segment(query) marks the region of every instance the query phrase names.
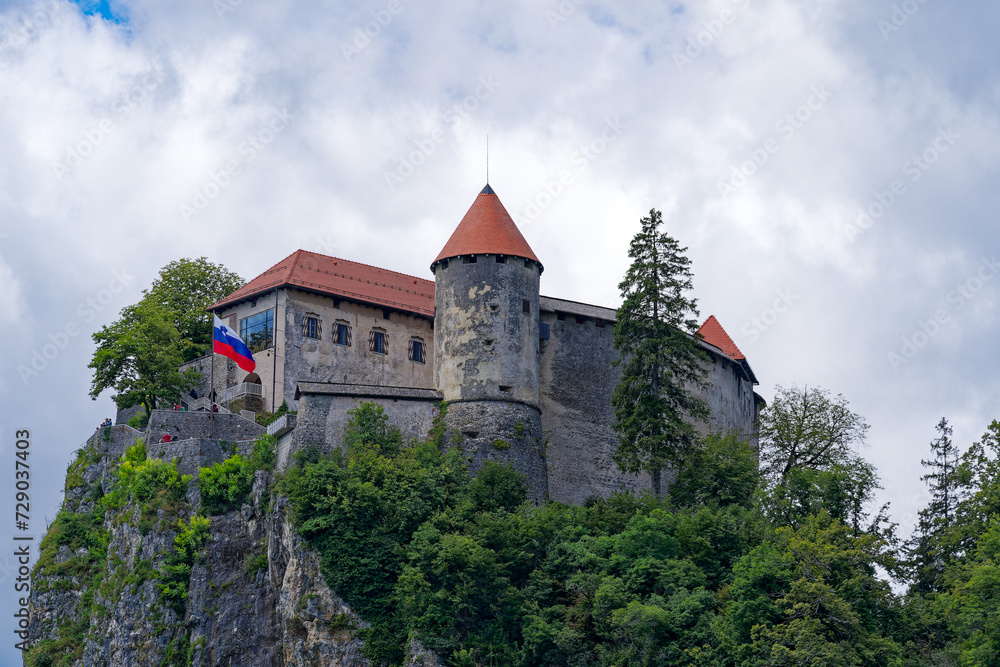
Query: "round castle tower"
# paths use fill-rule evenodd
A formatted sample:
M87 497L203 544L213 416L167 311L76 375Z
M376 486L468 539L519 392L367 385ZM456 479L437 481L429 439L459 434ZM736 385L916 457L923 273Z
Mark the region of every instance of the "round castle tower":
M449 438L460 442L473 474L488 459L508 464L527 477L529 499L544 500L547 492L547 477L539 402L539 285L542 266L491 187L487 183L430 268L435 275L434 382L448 404L446 422Z

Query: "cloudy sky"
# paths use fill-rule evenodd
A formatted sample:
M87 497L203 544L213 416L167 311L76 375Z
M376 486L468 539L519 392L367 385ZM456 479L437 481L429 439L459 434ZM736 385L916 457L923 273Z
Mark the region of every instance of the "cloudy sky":
M489 180L546 267L542 293L615 307L629 239L650 207L662 210L670 232L690 249L702 317L714 313L748 357L769 399L776 384L820 386L844 395L872 425L866 456L878 466L894 517L908 530L924 500L920 464L939 418L948 416L963 447L977 439L998 412L999 382L992 345L1000 334L1000 235L995 218L1000 139L996 2L927 0L712 0L703 2L551 0L457 3L394 0L302 2L232 0L92 2L0 0L0 437L0 454L12 478L14 430L31 429L34 470L33 529L54 517L70 455L113 409L109 396L89 400L91 334L136 298L170 260L204 255L249 279L300 247L430 278L429 264L486 181L485 143L489 134Z

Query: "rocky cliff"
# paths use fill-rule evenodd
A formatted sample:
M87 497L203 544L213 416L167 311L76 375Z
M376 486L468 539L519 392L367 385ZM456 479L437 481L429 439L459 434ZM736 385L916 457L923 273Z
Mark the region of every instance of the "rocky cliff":
M64 506L49 530L33 573L29 651L25 653L25 666L154 667L165 665L215 665L266 667L318 665L345 666L367 665L357 633L366 624L324 583L317 556L298 537L288 519L286 500L271 491L274 473L266 469L248 471L247 492L216 514L206 514L197 482L172 464L147 458L135 447L119 457L120 448L102 446L96 437L81 449L68 471ZM410 663L424 664L423 655Z

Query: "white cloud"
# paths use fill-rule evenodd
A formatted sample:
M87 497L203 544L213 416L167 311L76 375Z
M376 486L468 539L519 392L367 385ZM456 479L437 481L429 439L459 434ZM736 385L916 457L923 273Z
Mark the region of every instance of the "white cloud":
M519 218L561 171L570 171L573 181L522 227L545 266L544 293L614 305L629 238L651 206L663 209L671 232L690 248L703 315L715 314L734 337L786 287L795 289L801 301L744 350L765 386L796 381L843 391L873 424L871 456L887 476L886 495L911 514L920 486L915 469L940 415L956 415L956 441L971 442L992 417L995 382L981 358L1000 331L994 311L1000 282L992 283L899 374L891 371L884 356L987 254L1000 253L1000 232L994 224L1000 141L997 59L989 27L994 5L928 3L887 41L876 24L892 7L851 0L675 3L585 4L553 26L546 16L559 2L450 5L409 2L360 52L347 59L342 50L386 3L242 3L221 17L204 1L136 0L124 28L82 16L65 1L45 20L21 30L37 5L12 4L0 7L0 205L4 222L2 284L23 284L0 295L6 337L24 341L64 324L73 307L122 267L135 274L138 291L167 261L205 254L250 278L299 247L330 249L341 256L428 277L427 267L484 183L485 135L490 134L492 183L509 210ZM853 243L843 230L897 179L907 191ZM962 137L914 182L903 165L949 126ZM198 215L185 222L178 210L234 159L241 168ZM86 387L88 343L80 339L76 366L65 356L47 372L63 386ZM770 140L778 148L724 201L717 188ZM52 167L87 140L106 118L114 125L67 176L58 178ZM403 183L390 190L385 178L437 131L442 138ZM240 147L260 133L275 110L291 114L287 126L247 158ZM778 125L824 86L830 95L789 133ZM617 117L625 128L580 167L578 156ZM58 437L69 448L87 429L66 421ZM681 68L674 58L700 39L705 45ZM499 82L487 96L475 97L483 78ZM723 30L709 30L726 9L734 12ZM17 389L10 374L0 380L0 395ZM16 348L17 364L33 347ZM468 113L446 115L464 102ZM81 401L80 392L57 400ZM26 419L42 419L27 406Z

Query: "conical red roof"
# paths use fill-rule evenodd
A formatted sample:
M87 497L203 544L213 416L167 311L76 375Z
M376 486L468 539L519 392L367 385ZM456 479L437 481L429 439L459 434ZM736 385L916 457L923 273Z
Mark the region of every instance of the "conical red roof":
M520 232L509 214L491 187L487 184L478 196L442 250L432 264L431 269L442 260L465 255L482 254L504 255L529 259L541 264Z
M720 349L728 356L734 360L739 361L745 361L746 358L726 332L713 314L701 326L698 331L706 342Z

